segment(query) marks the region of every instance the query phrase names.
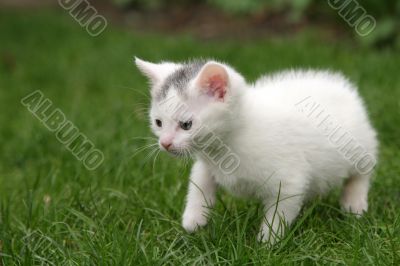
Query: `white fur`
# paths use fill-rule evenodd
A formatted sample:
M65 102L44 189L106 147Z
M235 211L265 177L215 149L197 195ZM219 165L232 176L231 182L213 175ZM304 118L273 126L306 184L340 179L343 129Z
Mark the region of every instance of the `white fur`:
M186 206L183 216L183 226L189 233L206 224L210 208L214 204L217 184L236 195L256 197L262 201L265 207L265 218L260 229L259 240L274 242L282 236L284 227L282 223L290 225L297 216L305 200L313 196L326 194L332 187L339 186L346 180L341 202L344 209L358 215L367 210L367 198L369 182L371 173L359 173L353 164L343 156L317 128L310 117L296 109L296 105L309 96L336 120L339 125L346 129L369 154L377 157L377 145L376 134L369 122L365 108L354 86L340 74L320 71L289 71L270 76L263 76L253 84L247 84L241 75L227 65L220 64L227 72L229 77L226 97L222 103L209 99L199 92L198 83L203 71L190 83L187 89L189 97L184 99L171 89L168 95L178 102L184 102L193 115L193 131L204 125L215 133L240 159L239 167L231 174L227 175L222 172L219 166L209 160L200 152L195 152L195 162L192 170ZM173 146L178 150L188 150L191 144L191 134L178 128L169 111L161 108L153 99L151 114L152 128L160 139L165 134L173 134ZM155 127L153 121L158 116L165 124L162 129Z

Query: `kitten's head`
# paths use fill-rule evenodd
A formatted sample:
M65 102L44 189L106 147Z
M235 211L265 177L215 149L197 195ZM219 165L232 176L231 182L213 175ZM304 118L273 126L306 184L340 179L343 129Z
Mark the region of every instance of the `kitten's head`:
M228 133L235 117L235 104L246 84L242 76L227 65L210 60L196 60L184 63L162 62L158 64L147 62L135 57L135 63L142 73L149 78L151 90L152 104L151 102L150 121L152 130L159 139L160 148L176 155L183 154L187 151L195 151L195 139L201 139L211 132L221 137Z

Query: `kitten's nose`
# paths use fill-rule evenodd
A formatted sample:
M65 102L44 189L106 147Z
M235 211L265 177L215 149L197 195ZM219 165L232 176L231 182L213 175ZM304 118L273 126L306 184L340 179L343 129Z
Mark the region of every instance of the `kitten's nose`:
M171 148L172 142L166 141L165 141L161 141L161 145L167 150L169 150L170 146Z

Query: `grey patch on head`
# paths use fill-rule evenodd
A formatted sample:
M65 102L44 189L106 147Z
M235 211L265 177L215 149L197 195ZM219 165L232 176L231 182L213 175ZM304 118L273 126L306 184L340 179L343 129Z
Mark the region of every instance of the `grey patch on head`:
M184 96L185 94L185 90L187 87L189 82L198 74L202 67L206 64L208 60L202 59L194 60L185 63L175 71L167 77L159 92L156 97L158 101L159 100L165 99L170 89L177 89L178 93Z

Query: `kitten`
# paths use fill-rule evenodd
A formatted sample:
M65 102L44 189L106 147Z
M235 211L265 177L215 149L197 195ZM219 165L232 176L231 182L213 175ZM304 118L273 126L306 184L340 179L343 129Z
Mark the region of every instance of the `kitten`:
M192 232L207 223L210 207L214 205L217 186L221 186L236 195L256 197L265 205L265 215L258 237L262 241L274 242L283 236L285 225L290 225L298 215L304 202L313 196L326 194L332 187L344 184L341 204L344 210L359 215L368 210L367 196L372 171L376 163L377 145L376 134L369 121L364 105L354 86L340 74L323 71L288 71L269 76L263 76L253 84L247 83L243 77L228 65L211 60L200 60L182 63L163 62L158 64L147 62L136 57L135 62L142 73L150 79L152 99L150 117L151 128L159 139L160 148L174 155L191 154L195 160L191 173L186 205L183 216L182 225L186 231Z

